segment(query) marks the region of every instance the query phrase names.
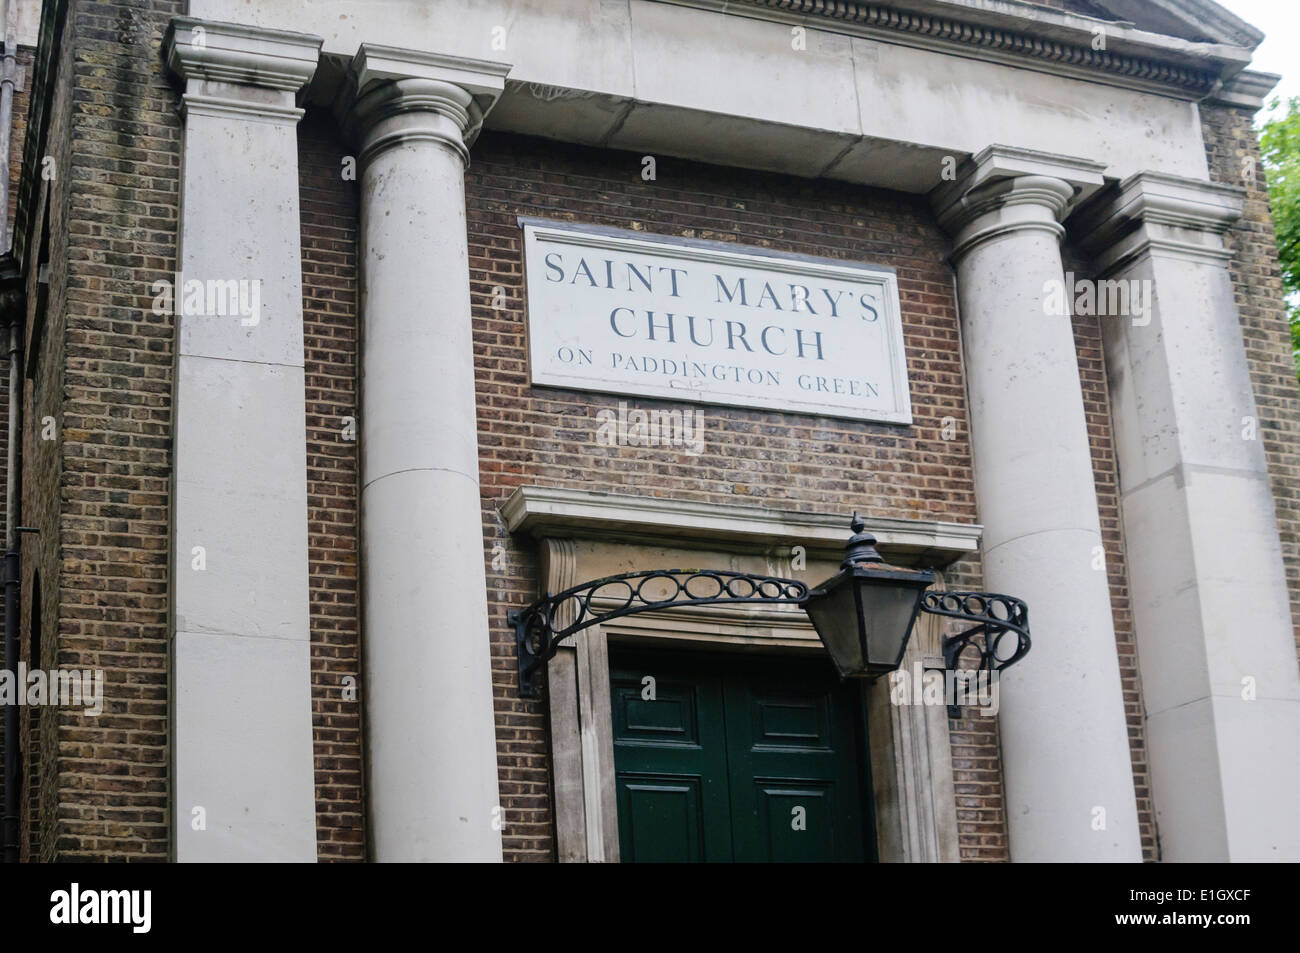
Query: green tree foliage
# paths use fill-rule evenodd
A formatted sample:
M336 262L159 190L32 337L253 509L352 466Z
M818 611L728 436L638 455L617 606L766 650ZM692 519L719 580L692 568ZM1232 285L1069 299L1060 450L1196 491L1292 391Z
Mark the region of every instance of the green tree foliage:
M1283 113L1281 100L1275 99L1271 105L1271 115L1262 128L1260 136L1264 164L1267 171L1272 212L1276 229L1281 271L1286 295L1297 374L1300 378L1300 97L1290 98Z

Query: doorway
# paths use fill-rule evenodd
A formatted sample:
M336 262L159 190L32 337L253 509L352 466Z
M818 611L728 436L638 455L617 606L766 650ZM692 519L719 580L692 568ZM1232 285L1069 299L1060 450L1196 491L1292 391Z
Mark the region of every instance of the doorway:
M841 682L828 659L621 649L610 647L613 740L620 857L628 862L863 862L875 856L864 706L857 684Z

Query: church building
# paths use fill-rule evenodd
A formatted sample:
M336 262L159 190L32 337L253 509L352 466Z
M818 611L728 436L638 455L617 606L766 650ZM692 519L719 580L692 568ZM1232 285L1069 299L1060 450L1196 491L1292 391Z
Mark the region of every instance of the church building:
M1252 120L1279 78L1249 68L1263 33L1209 0L9 0L0 109L8 150L0 296L6 328L5 837L6 861L1073 862L1300 861L1300 403L1265 176Z

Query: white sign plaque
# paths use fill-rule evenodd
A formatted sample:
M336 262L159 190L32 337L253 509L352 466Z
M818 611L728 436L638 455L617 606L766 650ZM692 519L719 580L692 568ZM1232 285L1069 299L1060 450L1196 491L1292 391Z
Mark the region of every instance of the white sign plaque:
M907 424L911 416L896 274L890 269L732 247L725 244L645 235L635 232L523 219L531 381L535 384L665 399Z

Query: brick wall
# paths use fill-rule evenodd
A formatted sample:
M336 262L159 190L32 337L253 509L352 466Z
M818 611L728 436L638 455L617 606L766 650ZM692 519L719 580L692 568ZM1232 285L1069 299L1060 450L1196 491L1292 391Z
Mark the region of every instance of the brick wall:
M960 349L947 244L922 198L659 158L656 182L642 181L640 155L565 146L518 137L486 134L477 144L466 180L479 414L480 465L486 538L506 546L507 568L488 573L506 855L513 860L549 859L553 853L544 705L516 698L515 646L504 614L538 594L533 547L507 538L496 507L520 484L599 489L733 505L742 504L811 511L842 510L854 505L866 515L976 522ZM915 424L907 427L705 406L706 453L698 458L659 449L598 446L595 442L596 412L617 405L619 397L529 386L526 376L520 214L895 266L898 270ZM977 716L954 724L964 858L1006 859L995 725ZM972 560L954 576L963 585L978 580L978 563ZM945 416L957 421L957 440L944 441L939 431ZM507 307L492 309L495 287L506 289ZM660 401L636 398L635 406L672 406Z
M361 704L345 697L343 678L352 676L359 691L361 673L358 562L358 464L356 439L345 439L345 418L357 416L357 252L358 192L356 184L341 178L341 157L349 152L339 142L332 116L312 114L299 126L306 395L312 696L319 860L365 860Z
M19 45L16 61L24 77L21 89L15 89L12 106L13 124L11 131L8 204L7 209L7 228L12 231L17 204L19 183L22 172L22 160L26 129L26 120L30 104L30 97L34 75L35 48ZM6 237L4 246L7 250L10 246Z
M27 591L37 570L41 576L45 666L104 670L105 712L95 719L76 709L47 709L41 717L41 859L165 859L168 852L168 595L171 403L174 324L171 316L152 314L153 281L172 278L176 265L180 124L157 52L168 18L184 11L183 1L73 0L69 14L48 147L58 169L50 207L51 261L66 263L66 274L55 271L36 378L30 392L27 434L25 521L42 529L39 538L25 541ZM39 420L47 414L55 419L57 440L39 440Z
M42 658L38 660L42 669L51 667L56 650L60 571L58 537L63 405L67 278L65 269L52 266L45 314L39 312L36 301L28 300L27 327L28 366L35 370L25 389L23 445L22 521L40 532L23 538L23 631L30 633L35 602L39 599L42 624ZM42 184L42 197L34 204L37 227L45 223L44 240L38 233L32 244L46 243L51 262L61 262L67 257L69 236L68 209L72 180L56 172L68 169L70 151L71 49L66 44L58 61L47 139L42 152L54 159L55 178ZM23 816L30 826L24 841L31 859L54 860L57 830L55 815L59 801L55 772L58 766L57 718L42 711L36 724L39 783L26 792L28 807ZM39 422L47 415L55 420L54 440L41 440ZM39 577L39 592L33 583Z
M960 857L963 862L1004 862L1009 860L998 728L998 719L988 717L974 707L961 707L958 718L949 720L950 741L957 812ZM980 560L974 557L961 560L944 572L947 589L978 591L984 590ZM958 667L973 668L976 664L974 650L968 650ZM965 627L951 620L945 620L944 634L953 634Z
M16 208L18 183L20 178L32 79L34 48L19 46L17 53L17 63L26 75L21 89L15 90L12 106L13 124L11 129L7 230L11 232ZM33 721L30 710L24 709L19 712L19 726L24 772L21 794L23 818L22 827L26 833L32 830L30 792L34 791L39 775L36 759L31 754L39 748L38 721ZM7 355L0 358L0 423L0 472L0 499L4 498L7 488L7 471L4 466L8 451L9 377ZM6 536L5 512L0 506L0 553ZM10 669L15 667L4 655L3 641L0 639L0 667ZM20 632L20 651L16 660L28 661L26 647L21 645L23 628ZM0 770L0 804L3 800L5 779ZM11 246L6 234L0 237L0 242L6 250ZM0 337L4 337L7 349L7 332L0 321ZM0 734L0 760L4 750L3 734ZM4 594L0 588L0 612L3 612ZM24 842L30 836L24 832Z
M1234 253L1231 269L1259 416L1259 432L1266 451L1276 508L1290 594L1298 658L1300 654L1300 388L1297 383L1264 170L1250 112L1225 106L1201 106L1202 124L1212 179L1247 189L1244 217L1227 234L1227 243Z
M1092 456L1105 563L1110 588L1113 619L1136 794L1141 845L1145 861L1158 861L1158 842L1145 739L1145 712L1128 586L1117 461L1112 432L1108 382L1104 358L1101 321L1105 318L1076 316L1072 320ZM1067 254L1067 265L1082 276L1090 273L1080 261L1071 261Z
M13 123L11 130L8 204L6 221L8 234L5 238L5 247L9 248L18 198L18 191L33 75L35 49L19 46L16 62L25 74L22 88L15 91L12 107ZM29 854L34 849L39 849L35 841L37 815L39 783L39 710L25 709L20 712L20 735L23 746L23 760L24 788L21 797L23 851ZM0 420L8 421L9 403L8 364L6 360L0 372L0 387L4 390L0 400ZM20 624L20 659L31 665L30 641L27 628ZM0 441L0 460L7 460L9 433L6 425ZM5 492L7 473L0 475L0 493ZM6 533L5 514L0 513L0 533ZM0 797L4 781L0 780ZM22 439L18 437L20 454ZM0 596L0 608L4 598ZM0 740L0 752L4 744Z

